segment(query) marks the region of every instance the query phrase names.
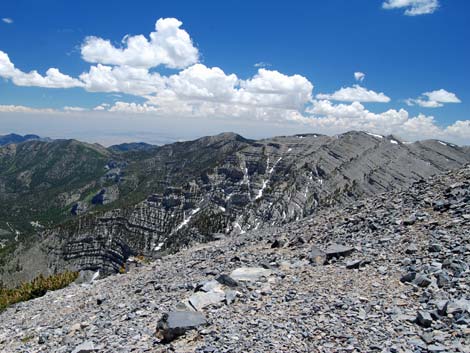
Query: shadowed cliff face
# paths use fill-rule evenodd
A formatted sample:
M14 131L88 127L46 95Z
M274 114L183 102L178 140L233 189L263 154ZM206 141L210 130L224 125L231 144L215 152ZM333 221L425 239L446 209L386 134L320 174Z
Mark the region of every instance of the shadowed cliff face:
M470 161L468 151L454 145L433 140L407 144L392 136L386 137L359 132L351 132L333 137L311 134L251 141L234 134L223 134L194 141L169 145L149 150L124 152L120 158L127 160L113 186L119 191L105 208L97 213L87 212L57 227L41 231L39 240L27 250L18 251L15 261L6 266L3 277L7 283L12 278L29 278L40 272L56 272L64 269L97 270L107 274L118 271L130 255L158 256L163 253L175 251L194 242L212 240L217 233L237 234L269 225L281 225L313 214L317 208L337 203L346 203L359 198L402 188L435 174L462 166ZM24 260L32 257L43 258L42 264L33 268Z

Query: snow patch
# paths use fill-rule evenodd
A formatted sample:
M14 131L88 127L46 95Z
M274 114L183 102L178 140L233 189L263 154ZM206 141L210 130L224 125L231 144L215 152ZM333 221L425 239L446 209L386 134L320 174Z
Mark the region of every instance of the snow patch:
M277 165L282 159L282 157L280 157L274 164L269 171L269 174L272 174L274 170Z
M447 144L446 143L442 141L438 141L438 143L440 143L442 145L447 146Z
M266 188L269 181L269 179L263 181L262 187L258 192L257 196L255 197L255 201L256 200L262 197L263 195L263 193L265 189Z
M158 251L161 250L164 244L165 243L161 242L154 248L154 251Z
M383 137L382 135L374 134L369 132L365 132L366 134L377 138L382 139Z
M175 231L177 231L179 230L188 224L193 215L200 211L200 208L195 208L197 209L192 210L189 216L184 218L184 219L178 226Z
M249 185L250 183L250 182L248 174L248 168L246 167L242 170L244 170L244 173L243 182L241 183Z
M238 222L235 222L234 227L239 229L240 230L240 234L243 234L247 232L243 230Z
M95 272L92 277L90 281L90 283L92 283L98 279L100 275L100 271L99 270Z
M38 222L40 221L31 221L30 223L32 227L37 228L43 228L43 226Z
M390 143L394 144L398 144L398 142L397 141L392 139L391 141L390 139Z
M257 195L255 198L255 200L257 200L263 196L263 193L267 186L270 180L269 178L264 180L263 180L261 189L259 190ZM282 157L280 157L274 164L268 172L269 176L274 172L274 169L278 163L282 160ZM267 167L269 164L269 158L268 156L267 163Z

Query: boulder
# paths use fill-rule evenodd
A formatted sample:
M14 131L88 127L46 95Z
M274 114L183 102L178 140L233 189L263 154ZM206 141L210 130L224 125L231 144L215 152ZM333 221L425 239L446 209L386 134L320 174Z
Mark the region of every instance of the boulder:
M420 325L421 326L426 328L431 326L433 320L429 312L421 310L417 313L416 323Z
M229 276L225 274L222 274L216 278L216 281L223 285L225 285L229 287L237 287L239 283Z
M444 272L440 272L435 276L436 278L438 287L443 288L441 287L445 287L450 283L450 279L448 275Z
M460 314L465 312L466 311L470 312L470 301L463 299L459 299L461 300L457 300L448 302L446 309L446 313L454 315L458 313Z
M401 282L404 283L409 283L413 281L416 277L416 272L408 272L407 274L403 275L400 279Z
M207 325L207 320L201 313L188 311L174 311L164 314L157 324L156 334L162 343L167 343L172 341L178 337L185 334L187 331L195 329L200 326Z
M418 286L424 288L429 286L432 282L427 276L423 275L419 275L414 279L413 283Z

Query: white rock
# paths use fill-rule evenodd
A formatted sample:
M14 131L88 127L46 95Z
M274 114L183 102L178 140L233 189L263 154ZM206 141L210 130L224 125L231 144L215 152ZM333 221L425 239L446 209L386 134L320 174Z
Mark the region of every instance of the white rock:
M243 267L241 268L236 269L230 274L230 278L231 277L237 281L249 281L251 282L256 281L261 277L267 277L271 275L272 271L268 269L253 267Z

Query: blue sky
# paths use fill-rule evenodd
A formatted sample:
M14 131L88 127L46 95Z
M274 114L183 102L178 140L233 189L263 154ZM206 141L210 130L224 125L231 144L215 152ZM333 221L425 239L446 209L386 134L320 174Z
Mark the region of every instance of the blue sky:
M114 139L130 140L138 138L154 142L164 125L166 139L179 139L229 129L256 137L283 132L317 131L332 134L351 129L365 129L384 134L394 133L408 139L439 138L460 143L470 143L470 68L470 27L470 2L463 0L347 0L277 2L269 1L124 1L102 2L82 0L78 2L18 0L0 3L0 51L7 56L0 65L0 134L12 130L23 132L34 127L41 133L56 137L74 137L106 143ZM143 35L150 43L149 32L158 32L154 26L158 19L176 19L182 23L167 21L161 24L181 39L179 56L168 58L175 49L165 46L165 58L157 55L143 64L125 49L129 43L121 41L124 36ZM93 66L122 70L112 78L120 83L103 84L95 74L82 77ZM86 42L89 35L109 41L113 50L123 51L119 63L102 53L102 41ZM121 122L110 138L103 137L114 116ZM52 81L45 75L48 68L57 68L63 75ZM355 80L354 72L365 73L363 80ZM144 90L129 88L144 84L152 87ZM41 78L28 76L31 70L37 70ZM128 74L133 69L146 71L138 74ZM183 30L189 38L180 37Z

